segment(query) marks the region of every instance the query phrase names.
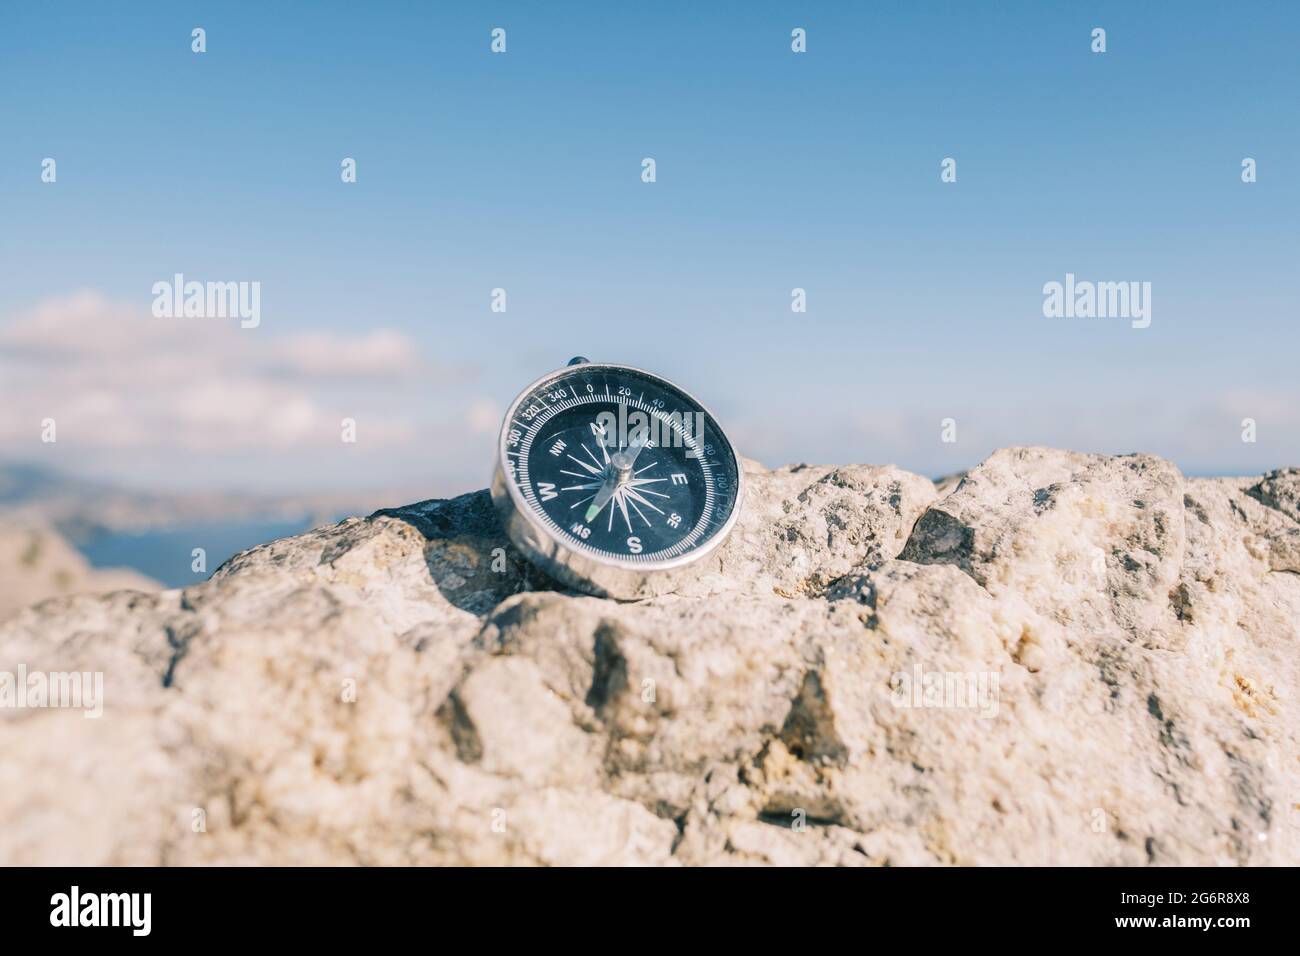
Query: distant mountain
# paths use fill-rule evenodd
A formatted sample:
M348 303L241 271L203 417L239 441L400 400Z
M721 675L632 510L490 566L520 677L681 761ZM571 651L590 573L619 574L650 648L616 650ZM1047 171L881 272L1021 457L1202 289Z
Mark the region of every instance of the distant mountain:
M101 534L115 532L137 533L222 522L286 522L329 523L345 515L364 514L416 496L409 490L279 496L218 491L164 492L131 489L78 478L36 464L0 462L0 524L55 528L79 545Z
M52 595L129 586L147 589L184 586L201 581L232 555L263 542L332 523L351 515L365 515L404 500L428 496L408 491L296 496L275 496L216 491L182 493L135 490L80 478L30 463L0 463L0 613ZM206 558L199 571L192 567L192 552L201 547Z
M0 463L0 507L21 504L42 499L87 493L100 490L101 486L64 476L40 466L20 463L10 464Z
M158 582L128 569L94 569L80 553L54 531L35 527L20 528L0 526L0 620L10 616L19 609L50 597L76 593L98 594L121 589L152 591L159 589Z

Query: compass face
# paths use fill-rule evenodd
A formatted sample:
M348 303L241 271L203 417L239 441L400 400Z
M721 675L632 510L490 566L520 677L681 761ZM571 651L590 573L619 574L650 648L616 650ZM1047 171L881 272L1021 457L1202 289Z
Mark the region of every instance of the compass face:
M516 503L545 534L563 546L603 562L649 571L683 564L710 549L731 526L738 499L740 477L736 453L710 414L688 394L665 380L628 366L586 363L568 367L540 381L516 401L502 430L503 469Z

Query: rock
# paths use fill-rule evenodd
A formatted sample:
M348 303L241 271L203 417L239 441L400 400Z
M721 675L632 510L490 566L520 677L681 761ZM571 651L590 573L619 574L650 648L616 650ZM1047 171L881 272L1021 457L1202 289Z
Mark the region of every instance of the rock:
M1270 507L1276 509L1295 521L1300 522L1300 468L1291 468L1271 472L1248 490L1248 494Z
M52 596L79 593L104 593L118 589L157 590L159 585L146 576L127 569L93 569L81 555L55 531L41 526L0 524L0 621L24 606Z
M1034 448L1003 450L944 488L893 467L747 467L750 497L733 534L687 592L631 604L565 591L515 556L501 539L486 491L381 512L250 550L187 590L53 598L0 625L0 671L104 673L103 717L68 709L0 709L0 863L11 864L1197 864L1300 864L1299 743L1300 472L1288 469L1258 479L1188 479L1154 456L1107 457Z

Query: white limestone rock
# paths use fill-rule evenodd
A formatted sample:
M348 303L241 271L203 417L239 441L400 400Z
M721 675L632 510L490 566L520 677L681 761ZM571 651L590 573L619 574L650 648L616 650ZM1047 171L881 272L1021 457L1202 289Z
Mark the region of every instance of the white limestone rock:
M102 671L105 713L96 720L71 710L0 709L0 864L613 864L1300 864L1297 691L1300 687L1300 469L1253 479L1188 479L1154 456L1106 457L1035 448L1001 450L939 494L931 481L889 466L790 467L769 471L747 462L749 497L733 535L686 592L632 604L562 590L506 548L485 492L388 511L258 547L231 560L207 582L181 591L51 599L0 625L0 671Z

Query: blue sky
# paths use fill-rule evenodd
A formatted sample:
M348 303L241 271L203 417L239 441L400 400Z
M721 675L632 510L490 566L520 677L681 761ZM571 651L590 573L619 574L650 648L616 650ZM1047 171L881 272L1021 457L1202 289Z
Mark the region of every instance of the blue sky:
M491 420L524 384L576 353L663 371L713 407L745 453L763 460L890 461L931 475L972 465L998 445L1042 443L1100 452L1156 451L1194 473L1244 473L1300 461L1300 339L1295 289L1300 240L1298 7L1294 4L656 4L172 3L9 5L0 14L0 372L5 328L81 293L98 297L78 314L101 330L149 321L150 285L181 271L188 279L262 282L262 327L208 329L223 360L195 370L213 389L310 403L302 429L319 431L356 408L362 436L356 449L286 427L247 441L178 446L171 430L203 428L206 416L165 418L116 442L100 423L45 449L29 419L86 380L95 364L66 367L60 394L16 407L26 417L0 426L0 453L147 484L245 484L262 488L426 480L440 493L481 485L491 462ZM314 335L342 351L382 330L419 358L402 382L377 374L315 374L292 393L247 371L258 351ZM1153 324L1044 318L1042 285L1070 273L1092 280L1152 282ZM133 349L101 356L128 368L151 343L141 325ZM491 28L506 28L508 53L489 52ZM341 158L357 159L358 183L340 183ZM791 288L807 289L808 313L790 313ZM508 313L489 312L492 288L508 290ZM791 28L807 29L808 53L790 52ZM58 183L40 182L40 161L57 158ZM34 391L11 356L9 388ZM958 182L940 183L942 158L957 159ZM1090 30L1107 29L1107 53L1090 52ZM198 403L159 390L155 403L180 408ZM1245 416L1258 420L1258 443L1239 440ZM1245 156L1258 160L1258 183L1240 182ZM640 182L642 157L657 160L657 183ZM942 418L957 419L957 443L940 442ZM193 27L206 28L208 52L190 52ZM144 387L112 378L86 388ZM120 414L149 402L141 391Z

